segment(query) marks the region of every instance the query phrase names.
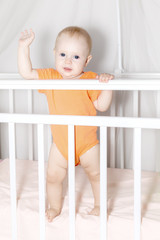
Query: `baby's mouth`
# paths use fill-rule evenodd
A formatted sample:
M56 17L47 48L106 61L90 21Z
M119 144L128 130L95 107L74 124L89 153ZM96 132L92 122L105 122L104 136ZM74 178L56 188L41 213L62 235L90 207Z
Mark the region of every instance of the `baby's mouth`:
M72 69L68 67L64 67L64 70L69 72L73 70Z

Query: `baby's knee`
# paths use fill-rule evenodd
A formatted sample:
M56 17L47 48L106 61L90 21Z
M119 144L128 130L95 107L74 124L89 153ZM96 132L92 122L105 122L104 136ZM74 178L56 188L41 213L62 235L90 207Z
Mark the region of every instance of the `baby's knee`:
M54 171L50 172L52 171L47 171L47 182L50 183L62 183L65 177L66 173L62 171Z
M56 174L47 172L47 182L49 183L53 183L57 182L57 174L55 173Z
M92 181L99 182L100 180L100 173L97 169L97 171L92 171L88 172L89 179Z

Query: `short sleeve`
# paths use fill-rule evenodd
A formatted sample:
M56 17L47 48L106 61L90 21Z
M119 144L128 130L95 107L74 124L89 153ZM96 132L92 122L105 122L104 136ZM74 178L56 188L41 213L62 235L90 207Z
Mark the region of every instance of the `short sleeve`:
M98 99L99 96L101 92L101 90L88 90L88 93L89 97L91 100L93 102Z
M88 91L88 95L92 102L93 102L98 99L99 96L101 92L101 90L88 90L87 93ZM87 72L85 73L83 78L90 79L96 79L97 73L89 71L90 72Z
M40 80L49 79L60 79L62 78L60 74L55 70L51 68L47 68L49 69L36 69L37 73L38 73L38 77ZM43 93L47 94L45 93L49 90L45 90L41 89L43 90L38 90L38 92Z

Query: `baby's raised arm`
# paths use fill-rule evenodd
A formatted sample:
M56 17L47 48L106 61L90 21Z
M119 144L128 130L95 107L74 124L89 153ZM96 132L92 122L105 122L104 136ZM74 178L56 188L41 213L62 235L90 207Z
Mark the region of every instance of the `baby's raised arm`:
M35 37L35 35L33 31L31 29L29 33L26 29L26 31L21 33L21 36L19 40L18 51L18 68L19 72L23 78L28 79L38 79L38 74L36 70L32 68L32 64L30 58L30 46L33 41Z

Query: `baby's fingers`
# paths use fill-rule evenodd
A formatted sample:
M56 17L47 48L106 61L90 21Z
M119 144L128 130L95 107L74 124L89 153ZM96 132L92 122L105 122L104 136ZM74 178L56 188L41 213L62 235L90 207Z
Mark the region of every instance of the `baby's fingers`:
M115 76L110 74L109 79L110 80L112 80L114 77Z
M106 82L106 83L110 80L114 78L114 76L110 74L103 73L99 75L98 78L100 82Z
M31 37L33 37L34 39L35 35L32 29L30 29L30 33Z
M24 32L27 36L28 34L28 30L25 30Z
M100 74L99 79L100 82L107 82L111 79L109 79L109 75L107 74Z
M21 32L20 38L24 38L24 32Z
M35 37L35 35L33 31L31 30L33 29L28 30L30 31L26 30L22 32L21 33L20 39L19 40L19 44L22 46L29 46L33 41Z

